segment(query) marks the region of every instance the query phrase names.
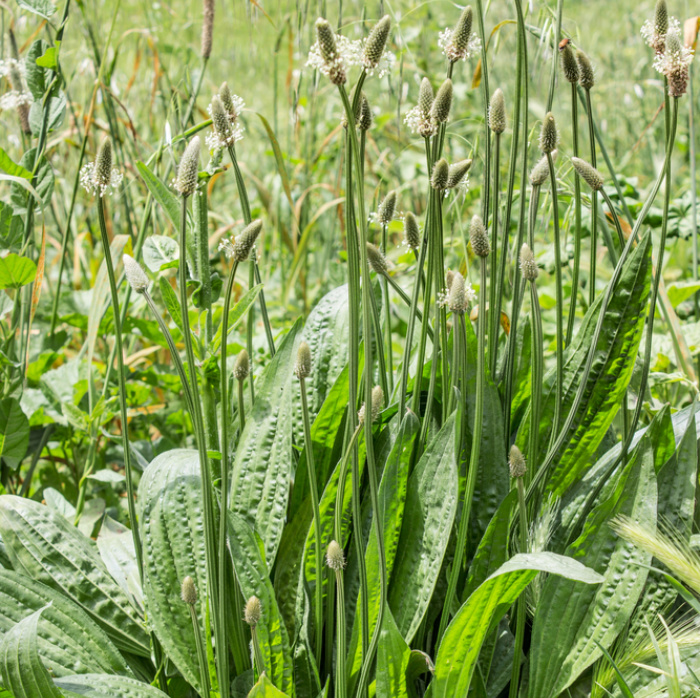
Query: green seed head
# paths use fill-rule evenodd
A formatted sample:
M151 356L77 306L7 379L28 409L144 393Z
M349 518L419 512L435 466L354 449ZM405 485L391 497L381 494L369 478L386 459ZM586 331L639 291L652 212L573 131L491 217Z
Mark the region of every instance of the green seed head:
M258 597L255 596L251 596L246 603L244 611L244 619L247 624L253 628L260 622L262 613L261 603Z
M319 51L324 61L329 64L333 63L338 58L338 51L334 33L329 23L326 19L319 17L316 21L315 25Z
M537 279L539 273L539 269L532 250L525 242L521 247L520 256L520 265L521 271L525 280L533 282Z
M543 156L536 164L533 168L530 175L530 181L533 187L536 186L540 186L546 181L549 176L549 168L547 156ZM556 159L557 150L551 152L552 160Z
M471 222L469 231L471 246L473 251L476 256L484 258L490 254L490 244L485 226L480 216L474 215Z
M541 151L546 154L555 150L558 142L559 136L554 115L550 112L548 112L544 119L540 135L539 143Z
M181 159L176 180L175 187L182 197L188 197L193 194L196 188L198 179L200 150L200 140L198 136L194 136L189 142Z
M248 376L250 369L250 365L249 356L247 350L243 349L238 355L235 362L233 372L235 379L241 382Z
M452 102L453 92L453 86L452 81L448 78L441 85L433 102L430 113L432 120L438 124L446 122L449 117Z
M502 91L499 87L492 95L489 107L489 126L492 131L497 134L503 133L506 127L506 109L504 96Z
M513 445L510 450L509 461L509 467L511 478L521 478L526 474L527 470L525 458L522 453L516 445Z
M581 86L586 90L592 89L595 83L595 74L589 58L582 50L577 50L576 56L578 64Z
M312 357L309 345L303 340L298 347L297 356L294 368L294 372L299 379L303 379L307 377L311 374L312 366Z
M457 271L453 273L451 285L449 287L448 306L452 313L459 314L464 314L468 307L468 303L466 293L465 280L461 273Z
M682 44L679 32L674 30L666 32L665 49L665 53L668 55L680 54L682 50Z
M584 160L576 157L572 157L571 160L574 167L579 176L586 181L593 191L598 191L603 188L604 181L602 176L598 170Z
M447 187L449 179L449 166L445 158L441 158L434 166L431 178L431 187L437 190L445 190Z
M389 15L385 15L374 27L370 33L365 43L362 60L365 68L370 70L376 67L381 59L389 36L391 25L391 20Z
M228 115L234 114L236 110L233 100L232 94L228 85L227 82L223 82L220 87L218 95L225 110Z
M339 571L343 569L345 565L345 559L343 550L337 541L332 540L327 547L326 557L326 561L329 568L335 571Z
M240 233L236 237L233 245L232 258L237 262L241 262L247 260L254 245L262 229L262 221L258 219L253 221Z
M137 293L141 294L145 293L149 285L149 280L143 269L135 259L129 255L125 254L123 256L124 271L128 282L133 290Z
M406 212L404 219L404 240L407 247L416 250L420 245L420 229L418 221L412 212Z
M197 593L194 581L190 576L184 577L181 587L181 598L184 603L191 606L195 605L197 601Z
M666 0L657 0L654 16L654 29L656 34L663 37L668 31L669 21L668 23L669 18Z
M448 178L447 189L451 189L460 185L464 180L471 167L472 163L472 159L465 159L453 164L449 166L449 174Z
M113 160L111 139L105 137L102 141L96 157L95 165L94 178L95 184L99 187L106 187L110 184Z
M215 4L214 0L203 0L203 20L201 42L201 55L204 59L208 59L211 55L214 17Z
M580 75L579 72L579 67L573 50L570 44L566 43L560 50L562 70L566 80L572 84L578 83Z
M360 130L367 132L372 127L373 121L373 116L370 104L367 97L364 92L362 92L358 107L359 107L359 114L356 115L356 123Z
M229 117L225 108L223 102L219 96L215 95L212 99L211 104L211 112L212 124L218 138L221 143L228 143L232 135Z
M421 112L424 117L429 117L434 100L434 92L430 80L426 77L424 77L421 82L419 92L418 105Z
M452 41L457 51L462 52L466 51L468 47L472 32L473 14L471 6L467 6L462 12L452 34Z
M451 270L448 270L445 275L446 287L448 291L451 289L454 278L455 272Z
M377 221L382 225L388 225L393 220L396 208L397 198L396 192L392 189L386 196L379 206L377 213Z
M382 389L380 386L376 386L372 389L371 398L371 422L375 423L378 419L382 409L384 400L384 394ZM365 403L363 403L358 413L358 420L360 424L365 424L365 414L366 408Z
M366 243L368 262L372 270L379 275L385 275L388 270L387 260L380 250L376 246L371 243Z

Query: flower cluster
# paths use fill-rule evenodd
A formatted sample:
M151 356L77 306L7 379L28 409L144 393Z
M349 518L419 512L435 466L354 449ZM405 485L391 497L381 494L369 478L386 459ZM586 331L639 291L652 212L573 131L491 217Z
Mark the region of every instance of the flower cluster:
M649 46L656 52L657 56L664 55L666 39L668 32L674 30L680 33L680 21L676 18L670 15L665 22L658 17L653 20L649 20L645 21L641 28L640 32L645 42Z
M81 169L80 174L80 183L89 194L98 195L100 198L106 195L111 195L119 188L123 179L123 174L115 168L111 169L108 177L103 176L95 162L86 163Z
M420 135L425 138L432 136L437 130L437 126L430 117L430 113L422 109L420 105L416 105L407 112L404 119L404 122L412 133Z
M456 30L447 28L438 36L438 44L440 48L449 61L453 63L460 60L465 61L481 50L481 41L475 32L471 33L466 42L456 40Z
M0 78L10 77L17 73L23 77L25 73L24 61L12 58L4 60L0 60Z
M670 27L666 35L665 46L663 53L657 53L654 59L654 68L665 76L668 82L669 95L673 97L681 97L687 90L689 75L689 66L693 58L693 51L682 44L679 31L674 27Z
M33 98L31 94L27 92L15 90L12 90L0 96L0 110L8 110L17 108L23 105L29 105L33 102Z

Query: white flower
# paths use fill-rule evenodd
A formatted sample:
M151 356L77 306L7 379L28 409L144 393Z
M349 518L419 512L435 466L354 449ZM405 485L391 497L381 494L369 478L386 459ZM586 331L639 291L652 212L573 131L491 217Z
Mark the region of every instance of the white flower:
M445 56L452 62L460 60L464 61L477 53L481 47L481 41L476 33L472 33L465 47L461 49L457 46L453 39L454 33L452 29L447 28L438 36L438 44Z
M221 240L218 246L218 250L224 253L227 259L231 259L233 255L234 251L234 245L232 241L228 239L223 239L225 240Z
M360 65L362 61L362 41L352 41L345 36L336 34L335 38L336 48L336 55L328 62L323 56L318 41L311 46L306 65L318 70L334 82L344 82L343 76L348 68L356 65Z
M24 61L11 58L4 60L0 60L0 78L11 76L13 72L18 71L21 76L25 76L25 66Z
M686 93L689 76L689 66L693 58L693 51L682 44L679 31L675 27L671 27L666 35L665 48L663 53L657 53L654 59L654 68L665 76L668 82L669 94L674 97L679 97Z
M30 105L33 101L33 96L27 92L20 92L16 90L12 90L0 96L0 109L4 110L8 110L16 108L22 105Z
M642 26L640 32L646 44L656 51L657 55L663 54L665 46L666 36L669 31L676 31L680 34L680 21L671 15L668 19L668 29L667 33L659 33L655 22L651 20L646 20Z
M412 133L420 135L424 137L429 137L435 134L437 130L437 124L431 118L429 112L426 112L416 105L407 112L404 118L404 122Z
M391 52L385 50L380 59L376 65L369 62L365 56L364 47L367 39L351 42L356 45L353 50L353 54L358 56L357 63L363 66L368 75L371 76L377 75L380 79L391 70L396 60L396 56Z
M96 194L101 198L106 194L111 195L120 187L124 175L115 168L111 170L109 182L104 183L99 181L96 175L96 167L94 162L84 164L80 172L80 182L89 194Z

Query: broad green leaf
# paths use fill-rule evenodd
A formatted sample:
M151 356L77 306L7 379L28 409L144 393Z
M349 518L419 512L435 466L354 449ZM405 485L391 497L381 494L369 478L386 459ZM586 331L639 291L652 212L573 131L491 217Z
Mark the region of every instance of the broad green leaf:
M143 261L150 271L157 274L163 267L170 266L174 261L179 260L180 252L178 242L172 238L162 235L151 235L146 240L143 247Z
M20 249L23 231L23 225L21 217L15 214L14 210L10 205L0 202L0 246L10 251ZM3 302L3 306L0 311L0 315L4 315L8 311Z
M228 520L228 543L235 574L245 599L256 596L260 599L262 610L262 617L256 628L266 670L275 686L289 693L293 692L292 657L288 636L277 605L273 587L269 579L267 565L261 553L260 541L242 516L230 514Z
M667 286L667 293L672 306L675 308L681 303L695 295L700 289L700 282L696 281L676 281Z
M166 698L166 694L158 689L147 684L130 678L113 676L101 674L91 674L57 679L55 683L67 698L73 698L77 696L87 696L91 698Z
M643 237L626 262L606 313L584 394L584 398L544 484L544 490L560 495L583 474L590 465L599 445L617 413L632 373L645 321L651 276L650 235ZM562 414L566 415L570 412L590 347L603 298L602 293L586 314L578 333L565 353ZM555 386L555 372L553 368L545 377L539 440L542 454L547 449L556 399ZM518 435L518 443L523 451L528 439L529 419L526 415Z
M67 98L65 92L60 90L51 94L46 100L45 106L41 101L34 101L30 107L29 116L29 124L33 135L39 137L43 129L44 117L44 110L47 109L46 118L46 125L47 133L54 131L63 124L65 117L67 105Z
M16 469L26 454L29 441L29 422L16 398L9 397L0 400L0 456L10 468Z
M18 289L27 284L31 283L35 279L37 271L36 264L28 258L12 253L4 257L0 257L0 289Z
M543 587L533 626L530 657L529 698L539 698L545 695L557 695L571 684L586 669L601 656L600 646L608 648L626 625L636 605L647 578L651 556L618 537L609 525L613 518L623 514L646 526L655 527L657 492L653 453L649 439L646 435L630 460L612 495L596 507L588 518L581 535L567 550L567 554L600 573L605 579L599 587L583 587L556 577L548 578Z
M153 197L164 209L176 231L180 231L181 221L181 203L172 190L167 187L144 163L139 161L137 164L137 168L146 185Z
M4 150L0 147L0 170L1 170L10 175L27 179L31 179L32 175L30 171L18 164L16 164Z
M189 608L180 601L181 585L187 575L194 580L198 598L196 608L201 638L205 637L205 620L207 616L207 585L201 479L198 453L193 450L175 449L156 456L146 469L139 484L138 495L139 522L143 547L144 570L143 577L145 605L150 624L170 659L194 688L201 692L202 686L199 665L194 651L195 639Z
M39 609L14 626L4 637L0 645L0 673L15 698L61 698L61 693L55 687L48 672L42 663L38 651L38 640L37 631L39 619L43 609Z
M130 676L131 672L120 654L105 632L88 616L86 612L62 593L15 572L0 569L0 634L3 635L11 631L15 624L34 612L43 609L38 625L37 651L44 664L50 668L53 676L65 676L73 674L104 673L120 674Z
M158 280L159 287L163 301L173 321L180 332L184 336L181 307L178 296L173 289L169 280L165 276L161 276Z
M46 209L50 204L54 189L55 177L52 166L46 157L42 155L31 183L21 177L15 179L11 188L11 203L16 215L24 215L33 199L39 207ZM34 148L25 152L19 164L27 170L34 171L34 162L36 151Z
M408 698L406 675L411 654L410 649L404 640L395 622L391 611L387 608L384 614L377 654L376 683L376 692L377 698Z
M36 62L38 66L52 70L57 68L57 59L58 53L56 47L49 47L46 51L41 57L37 58Z
M56 7L51 0L17 0L18 5L23 8L48 20L56 11Z
M34 101L41 101L48 86L46 80L47 70L40 66L38 66L36 61L44 54L50 45L43 39L37 39L32 44L28 50L25 59L25 76L28 87L34 98ZM49 3L49 0L36 0L37 4ZM29 4L34 4L35 0L21 0Z
M245 518L265 543L265 556L270 566L274 562L285 521L290 486L293 474L292 435L292 386L293 368L296 357L296 342L301 323L297 321L280 345L278 351L262 373L256 384L256 398L237 447L232 469L232 477L230 493L230 510Z
M553 575L559 575L578 583L599 584L603 577L574 559L547 552L515 555L481 585L474 592L461 607L445 632L437 656L431 698L451 698L467 696L477 659L484 640L508 609L540 571Z
M409 479L401 533L389 593L389 604L402 636L410 643L422 622L437 583L457 510L458 483L454 447L455 418L453 414L428 446Z
M277 689L267 677L265 673L263 673L258 681L248 695L248 698L288 698L288 695Z
M61 515L34 501L11 495L3 495L0 499L0 533L13 566L16 571L61 592L82 607L105 631L118 648L140 656L150 657L150 643L141 617L109 574L97 552L95 545Z
M131 600L137 608L143 609L144 605L143 596L134 546L132 531L125 526L106 515L103 521L96 543L100 555L112 577Z
M261 283L247 291L231 310L229 314L229 319L228 336L232 331L248 313L250 309L254 304L259 294L263 287ZM215 353L219 350L223 328L221 322L211 343L210 351Z

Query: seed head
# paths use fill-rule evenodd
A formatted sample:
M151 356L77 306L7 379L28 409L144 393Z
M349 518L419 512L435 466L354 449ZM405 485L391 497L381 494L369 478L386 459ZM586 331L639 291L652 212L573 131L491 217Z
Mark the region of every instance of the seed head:
M595 75L593 67L588 56L580 48L576 53L580 77L579 81L582 87L586 90L592 89L595 83Z
M96 157L95 166L94 178L96 186L104 187L108 186L110 181L112 169L113 157L111 140L105 137L102 141Z
M449 166L449 174L448 178L447 189L455 188L465 183L467 176L472 164L472 159L465 159L453 164Z
M573 50L570 44L566 43L560 50L562 70L566 80L572 84L578 83L580 75L579 74L579 67Z
M363 91L359 103L359 114L355 116L357 125L361 131L367 131L373 126L373 116L370 104L367 97Z
M201 42L201 55L204 59L208 59L211 55L214 18L215 4L214 0L203 0L203 20Z
M175 183L176 190L184 197L188 197L194 193L198 180L200 149L200 140L198 136L194 136L189 142L181 159Z
M243 349L238 355L235 362L233 372L235 379L241 382L249 375L250 367L249 356L247 350Z
M474 215L471 222L469 231L471 246L473 251L476 256L484 258L490 254L490 244L485 226L480 216Z
M294 368L294 372L299 379L303 379L307 377L311 374L312 366L312 357L309 345L303 340L298 347L297 356Z
M448 306L452 313L459 314L464 314L468 307L468 302L464 278L460 272L457 271L453 273L452 282L449 286Z
M233 246L231 256L234 261L239 262L247 260L254 245L262 229L262 221L259 219L253 221L236 236Z
M420 229L418 221L412 212L406 212L404 219L404 241L407 247L416 250L420 245Z
M332 83L336 85L343 85L347 79L345 63L343 56L343 51L339 50L335 34L327 20L323 18L318 18L315 23L317 40L309 56L309 64L315 67L328 76Z
M191 606L195 605L197 601L197 593L194 581L191 576L186 576L183 581L181 587L181 598L184 603Z
M382 225L388 225L393 220L396 208L397 198L397 193L392 189L386 196L379 206L377 213L377 222Z
M655 52L657 56L663 56L665 49L665 43L667 34L670 29L680 29L679 21L676 18L669 16L666 1L664 0L657 0L653 20L647 20L641 28L641 34L646 42Z
M327 547L326 557L326 561L329 568L335 571L339 571L343 569L345 565L345 559L343 550L337 541L332 540Z
M368 242L366 245L367 255L369 264L372 270L379 275L386 275L388 270L388 266L386 258L379 248Z
M123 254L123 259L124 271L128 282L133 290L137 293L142 294L148 289L149 283L149 279L140 265L134 258L127 254Z
M118 170L112 167L113 159L111 142L109 138L105 138L101 143L97 154L96 159L93 163L86 163L80 171L80 181L83 186L89 193L96 194L102 197L107 193L111 193L117 189L121 183L123 176Z
M433 102L430 113L431 119L436 123L440 124L446 122L449 117L452 102L453 90L453 86L452 81L448 78L441 85Z
M657 0L655 8L654 23L654 27L659 35L664 35L667 33L669 25L669 18L666 0Z
M233 133L229 116L220 96L215 95L212 99L210 106L210 113L214 130L219 143L223 146L230 145L233 141Z
M323 58L327 63L331 63L337 58L338 52L334 33L328 21L324 18L319 17L316 21L315 26L319 50Z
M554 116L551 112L548 112L544 119L540 135L539 143L541 151L546 154L555 150L559 139L559 135Z
M451 270L448 270L445 275L446 287L448 291L451 289L454 278L455 272Z
M223 82L220 87L218 95L231 122L233 124L237 121L244 106L244 102L239 96L232 94L227 82Z
M509 457L509 467L511 478L520 478L524 476L527 470L526 461L520 450L515 444L511 446Z
M385 15L374 27L370 33L365 43L362 58L362 63L366 70L374 70L378 65L383 55L390 31L391 25L391 20L389 15Z
M506 127L506 112L504 95L502 91L499 87L492 95L489 107L489 126L492 131L497 134L500 134L504 132Z
M479 50L481 43L476 34L472 32L473 16L471 7L467 6L463 11L456 25L453 30L447 29L441 33L438 40L438 44L449 61L453 63L459 60L465 60Z
M433 189L440 190L446 190L449 180L449 166L445 158L441 158L434 166L431 178L431 185Z
M261 602L257 596L251 596L246 603L244 611L244 619L247 624L254 629L261 620L262 612Z
M674 25L668 29L665 40L665 48L664 53L655 57L654 64L655 69L666 76L668 83L668 94L673 97L679 97L685 94L687 90L689 77L689 66L692 61L693 55L692 51L683 45L678 28Z
M371 422L375 423L378 419L383 406L384 398L384 394L382 389L380 386L376 386L372 389L371 398ZM365 403L363 403L358 413L358 420L360 424L364 424L365 420Z
M427 119L429 117L434 100L434 92L430 80L426 77L424 77L421 82L419 92L418 107Z
M571 160L574 167L580 177L586 181L593 191L598 191L603 188L604 181L602 176L598 170L584 160L576 157L572 157Z
M546 181L549 176L549 165L546 155L539 160L533 168L530 175L530 182L533 187L542 185ZM551 156L554 162L556 158L557 151L555 150L551 152Z
M520 255L520 268L525 280L533 282L537 279L539 273L539 269L532 250L527 243L524 243L521 248Z

